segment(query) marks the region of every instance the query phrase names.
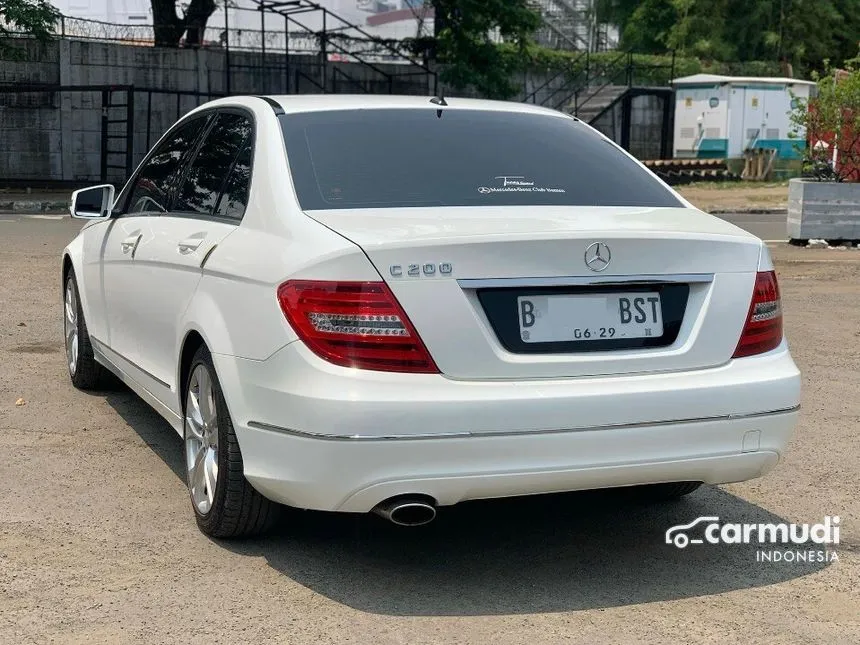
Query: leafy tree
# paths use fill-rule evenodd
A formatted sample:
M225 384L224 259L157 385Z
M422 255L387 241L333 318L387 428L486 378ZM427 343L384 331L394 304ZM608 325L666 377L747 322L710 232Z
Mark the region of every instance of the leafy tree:
M802 70L820 69L827 58L841 62L854 55L860 33L860 0L598 0L598 21L618 24L621 29L622 46L644 53L665 53L674 50L681 54L728 62L766 60L790 63Z
M781 39L782 51L788 59L805 68L822 70L825 60L831 60L840 65L856 55L860 33L860 0L785 0L785 21Z
M184 34L186 46L197 46L202 43L204 31L209 18L214 12L216 8L216 0L191 0L188 5L182 17L177 16L177 0L151 0L156 46L177 47Z
M12 33L23 33L34 36L41 41L48 40L53 34L53 28L61 15L59 11L46 0L0 0L0 37L6 36Z
M849 181L860 182L860 57L847 61L845 70L834 70L827 64L823 74L814 73L813 77L818 83L818 95L808 101L800 101L791 114L793 129L792 136L797 137L804 129L808 145L804 149L804 173L819 180ZM837 161L834 165L834 152Z
M14 34L23 34L34 36L39 42L45 42L53 36L55 23L61 18L61 13L46 0L0 0L0 58L10 60L17 60L26 58L25 49L13 45L11 40L5 37Z
M509 98L519 89L512 80L514 73L525 66L529 60L528 47L532 35L540 24L540 15L529 6L528 0L431 0L434 11L434 36L414 38L405 44L415 53L436 60L442 67L441 80L459 89L473 86L481 95L497 98ZM508 47L499 47L497 39L506 43Z
M671 0L603 0L597 6L598 21L619 24L622 47L645 53L664 53L670 50L669 39L678 16Z

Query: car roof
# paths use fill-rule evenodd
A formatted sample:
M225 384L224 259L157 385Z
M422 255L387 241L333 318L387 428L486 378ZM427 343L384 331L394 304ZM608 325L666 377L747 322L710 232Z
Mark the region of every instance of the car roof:
M483 110L538 114L568 118L567 114L551 109L525 103L449 97L445 97L446 106L431 101L431 96L377 95L317 94L301 95L238 96L215 100L200 107L216 107L220 105L248 104L247 99L263 99L280 106L285 113L300 113L339 110L374 109L408 109L413 108L463 110Z

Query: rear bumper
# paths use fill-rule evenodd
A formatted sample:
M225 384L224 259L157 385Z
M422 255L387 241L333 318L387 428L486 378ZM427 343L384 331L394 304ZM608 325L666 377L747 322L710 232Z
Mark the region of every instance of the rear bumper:
M254 455L246 465L246 477L262 494L277 501L302 508L365 512L387 498L408 493L430 495L441 506L467 500L676 481L702 481L713 484L747 480L761 476L776 465L794 427L796 412L747 419L596 431L584 431L533 436L518 435L459 439L395 440L342 442L303 438L260 429L246 430L242 445L243 453Z
M246 477L262 494L293 507L364 512L390 496L408 493L428 494L443 505L471 499L686 480L720 483L745 480L762 475L776 465L796 422L800 391L799 374L785 346L766 355L734 361L722 367L686 373L508 382L457 382L438 375L402 375L345 369L328 364L309 353L300 343L293 343L266 361L250 361L224 356L214 357L243 453Z

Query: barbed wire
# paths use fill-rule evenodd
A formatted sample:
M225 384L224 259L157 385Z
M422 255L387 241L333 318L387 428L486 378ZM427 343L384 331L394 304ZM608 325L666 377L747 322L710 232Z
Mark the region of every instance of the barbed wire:
M389 39L368 38L359 34L351 34L345 31L316 32L308 30L290 30L288 35L282 30L263 30L231 27L226 31L223 26L208 25L205 29L200 48L227 48L239 51L260 51L301 54L320 54L323 50L322 44L325 39L328 52L346 57L363 57L372 56L384 59L392 59L410 56L400 41ZM155 26L150 24L140 25L111 23L89 19L64 16L55 26L55 34L60 37L153 46L155 42Z

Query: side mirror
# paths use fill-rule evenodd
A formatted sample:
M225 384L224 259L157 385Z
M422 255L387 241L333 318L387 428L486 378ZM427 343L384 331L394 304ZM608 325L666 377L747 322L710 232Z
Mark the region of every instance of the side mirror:
M113 186L108 184L78 190L72 193L70 211L72 218L93 219L110 217L115 195L115 190Z

